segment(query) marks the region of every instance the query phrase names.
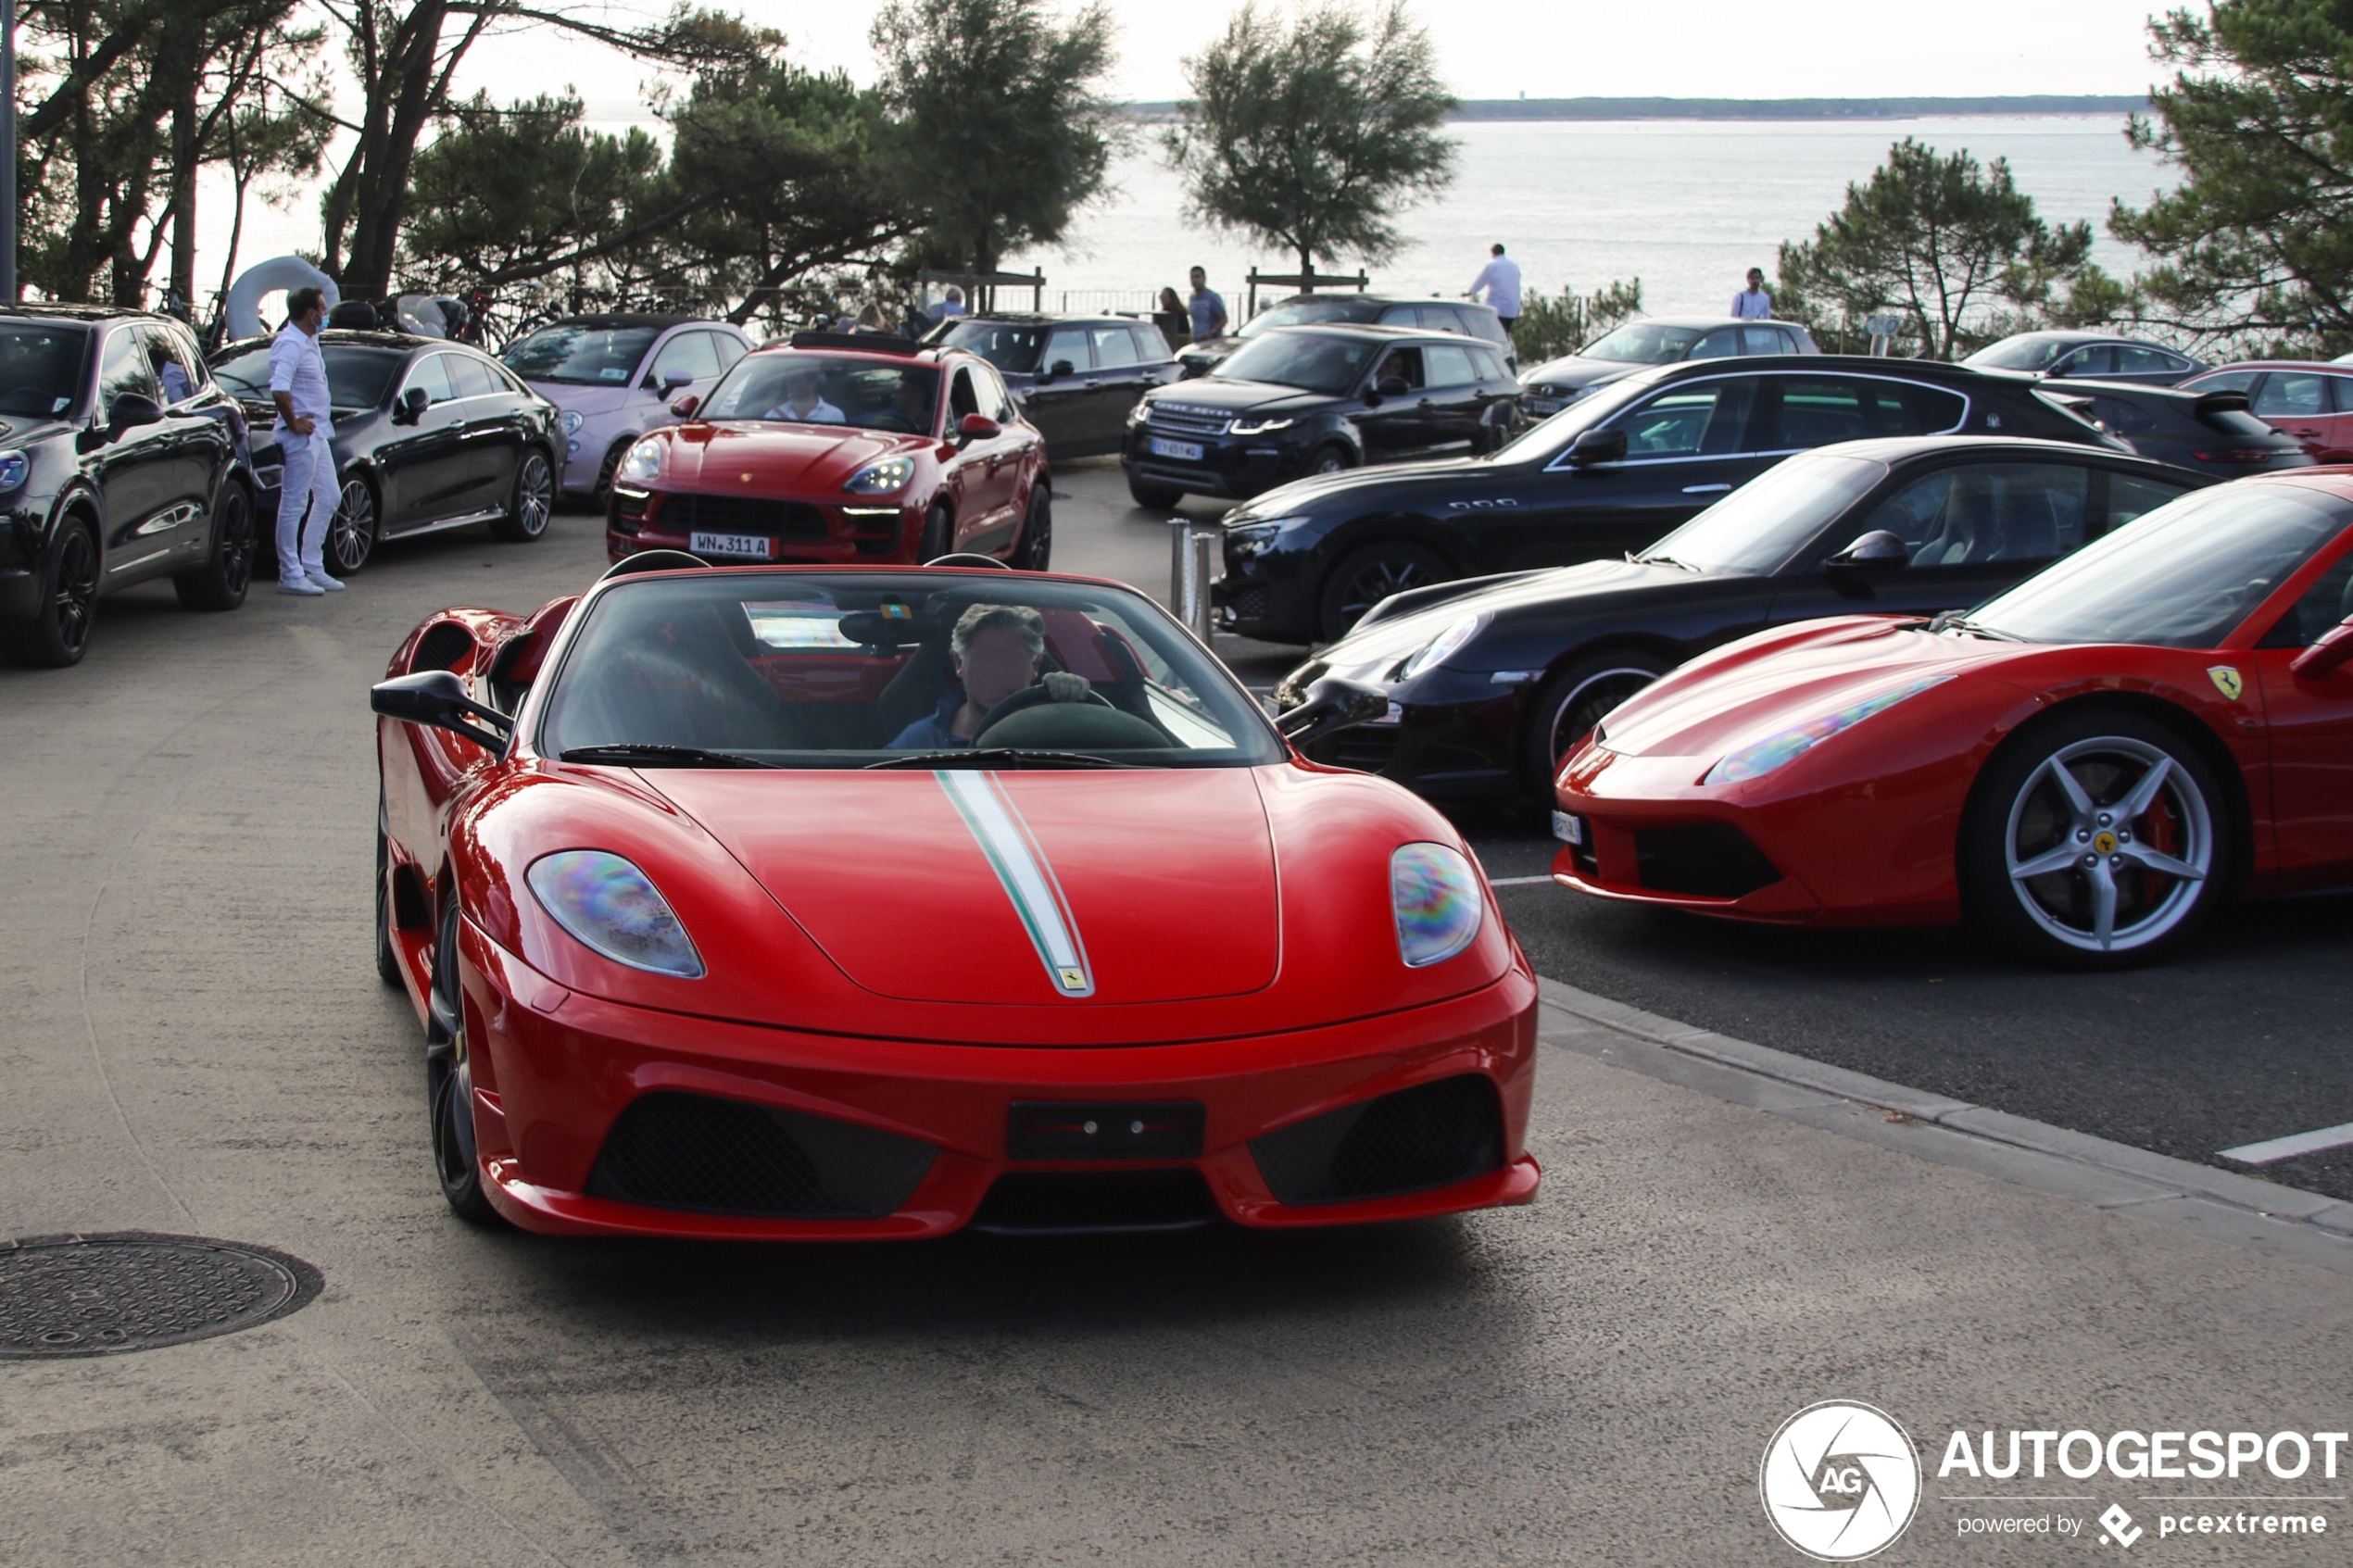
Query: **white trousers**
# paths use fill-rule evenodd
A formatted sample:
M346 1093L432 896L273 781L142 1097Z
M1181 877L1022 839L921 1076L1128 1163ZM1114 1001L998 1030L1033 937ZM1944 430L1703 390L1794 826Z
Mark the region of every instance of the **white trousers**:
M276 529L276 549L281 581L292 581L324 573L322 555L324 538L340 502L340 487L329 432L321 425L308 438L282 430L280 436L283 468Z

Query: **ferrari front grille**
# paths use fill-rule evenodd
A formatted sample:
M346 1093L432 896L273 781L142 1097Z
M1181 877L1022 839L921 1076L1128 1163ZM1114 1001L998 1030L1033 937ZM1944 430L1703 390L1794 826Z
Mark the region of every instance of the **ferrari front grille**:
M665 495L656 521L663 531L671 533L702 532L761 535L787 539L823 540L829 533L824 514L817 507L805 503L749 496L675 493Z
M1659 892L1730 899L1739 898L1782 879L1780 871L1739 829L1727 822L1705 822L1670 828L1640 830L1634 833L1638 876L1642 887Z
M1200 1172L1189 1166L1139 1170L1058 1172L1015 1171L998 1177L971 1223L975 1229L998 1234L1063 1234L1185 1229L1214 1223L1221 1214Z
M653 1207L770 1218L875 1219L893 1213L908 1199L929 1169L936 1151L932 1145L841 1121L745 1102L673 1091L656 1091L631 1102L617 1119L593 1169L586 1189L592 1196Z
M1289 1205L1312 1205L1397 1196L1444 1186L1502 1167L1503 1134L1500 1102L1492 1083L1481 1074L1465 1074L1403 1090L1309 1119L1252 1140L1250 1147L1261 1173L1277 1200Z

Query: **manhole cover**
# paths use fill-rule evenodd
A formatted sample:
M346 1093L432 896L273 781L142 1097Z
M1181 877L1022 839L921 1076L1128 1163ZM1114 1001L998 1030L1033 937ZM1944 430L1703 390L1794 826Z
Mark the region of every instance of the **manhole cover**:
M0 1358L75 1357L123 1352L172 1345L245 1329L297 1310L320 1293L323 1276L311 1265L271 1248L199 1237L124 1233L44 1236L0 1242Z

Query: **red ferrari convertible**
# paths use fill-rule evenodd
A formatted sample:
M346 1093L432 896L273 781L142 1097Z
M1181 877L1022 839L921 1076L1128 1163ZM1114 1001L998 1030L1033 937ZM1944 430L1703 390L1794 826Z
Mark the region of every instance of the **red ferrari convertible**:
M1522 1145L1531 1090L1536 986L1472 856L1446 819L1391 784L1304 762L1220 665L1151 602L1118 584L991 569L711 569L650 553L524 618L459 608L433 616L405 641L371 700L379 720L378 964L425 1023L433 1143L444 1192L459 1214L550 1232L777 1239L919 1237L957 1230L1169 1228L1223 1218L1265 1227L1389 1220L1530 1201L1540 1171Z
M651 432L629 449L617 469L608 512L608 554L615 562L641 550L678 548L711 563L913 564L953 553L985 554L1034 571L1048 568L1051 548L1051 483L1043 437L1026 419L993 366L975 355L880 335L799 333L786 345L769 345L737 359L706 398L681 397L672 410L683 422Z
M1764 632L1689 663L1611 712L1558 775L1555 879L1588 893L1759 921L1845 924L1944 922L1966 916L2032 955L2094 967L2143 960L2185 942L2227 896L2282 894L2353 885L2353 474L2312 469L2194 493L2158 509L1968 613L1929 621L1858 616Z

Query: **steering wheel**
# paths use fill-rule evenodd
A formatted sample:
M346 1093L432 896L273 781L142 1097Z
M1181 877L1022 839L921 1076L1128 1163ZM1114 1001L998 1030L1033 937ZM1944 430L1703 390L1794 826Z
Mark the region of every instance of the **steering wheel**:
M1003 699L990 709L982 721L975 734L983 732L1008 716L1054 700L1041 683L1022 689ZM1081 703L1108 708L1114 706L1104 697L1090 690L1084 695Z

